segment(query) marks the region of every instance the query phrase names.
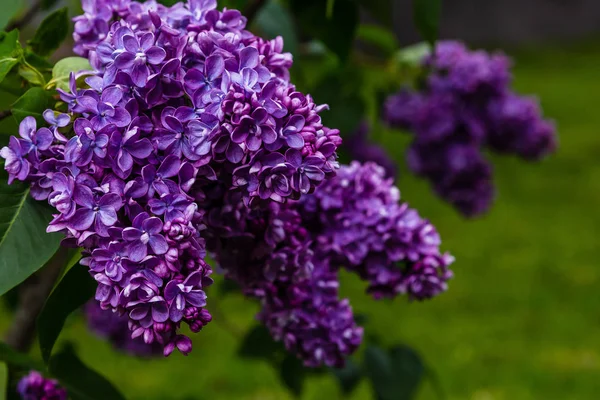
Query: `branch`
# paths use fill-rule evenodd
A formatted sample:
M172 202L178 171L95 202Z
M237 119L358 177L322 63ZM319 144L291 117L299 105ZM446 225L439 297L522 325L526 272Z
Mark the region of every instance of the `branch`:
M9 329L6 335L5 342L14 349L20 352L28 352L32 345L35 337L35 330L36 320L43 307L44 304L61 272L62 269L68 260L69 249L61 247L42 269L30 277L21 285L19 295L19 300L12 324Z
M247 18L247 26L250 26L257 14L266 2L266 0L253 0L249 2L249 3L243 11L243 15Z
M3 110L5 111L0 111L0 121L4 120L6 118L11 116L12 114L12 110Z
M43 2L43 0L35 0L30 7L21 17L14 19L6 26L5 31L9 32L15 29L20 29L31 21L40 10Z

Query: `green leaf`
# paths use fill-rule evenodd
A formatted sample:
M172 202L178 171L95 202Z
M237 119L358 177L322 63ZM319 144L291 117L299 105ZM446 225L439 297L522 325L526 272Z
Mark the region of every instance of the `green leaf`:
M8 58L4 58L0 59L0 82L2 82L6 76L10 71L13 67L19 63L19 60L16 58L6 57Z
M326 2L321 0L290 0L290 5L292 13L299 23L305 34L321 41L344 62L350 54L359 20L358 12L358 8L355 2L351 0L337 0L334 5L332 13L330 18L327 17Z
M397 380L398 387L396 391L397 399L412 399L415 397L418 387L424 376L425 372L425 367L421 358L413 349L403 345L393 347L390 351L390 357L392 361L392 367Z
M77 265L76 267L70 268L64 277L57 285L47 300L37 320L39 344L43 360L48 363L54 346L58 338L68 316L89 300L93 295L97 286L95 282L88 273L87 268Z
M253 359L266 359L272 361L276 359L278 354L283 350L283 346L279 343L274 341L267 328L262 325L257 325L248 331L241 344L238 353L241 357Z
M44 122L42 114L46 109L51 108L51 100L50 93L39 87L35 87L30 89L13 104L11 108L14 117L19 124L26 116L33 116L40 124Z
M439 23L441 12L441 0L413 0L414 19L415 24L421 35L433 48L438 37L439 27Z
M56 50L67 37L69 32L70 24L68 16L68 8L64 7L51 14L43 20L32 39L28 43L33 52L42 56L49 56Z
M8 386L8 369L7 365L3 362L0 362L0 400L6 400L6 394Z
M362 371L359 365L358 365L351 359L347 359L344 368L332 368L331 370L334 375L337 379L339 384L342 391L345 395L350 395L354 390L360 382L362 378Z
M269 0L260 10L257 14L253 23L263 36L270 39L280 36L284 39L284 50L296 55L298 48L298 38L295 30L294 21L287 8L283 7L280 3L274 0Z
M88 60L88 59L80 57L67 57L69 58L62 59L56 63L52 71L52 83L55 83L56 87L65 90L69 90L69 82L71 71L76 73L85 70L93 70Z
M280 378L282 382L296 397L300 397L302 393L307 373L307 369L302 364L298 358L293 355L288 353L283 360L279 368Z
M0 176L0 296L20 283L44 265L54 254L59 246L62 235L57 233L53 234L46 234L46 228L52 217L49 207L42 204L30 197L28 186L14 181L12 185L7 185L8 173L1 167Z
M44 368L42 364L36 361L31 358L26 354L21 353L17 352L10 347L6 343L0 342L0 360L7 364L16 366L25 369L33 369L41 371Z
M52 375L57 378L60 382L67 390L72 398L80 400L125 400L124 396L104 377L84 364L75 353L72 345L67 345L60 352L51 357L49 364L49 370Z
M405 346L396 346L388 352L381 348L373 345L369 345L365 352L364 360L365 372L369 378L376 395L379 400L409 400L413 399L419 384L423 377L424 371L424 366L419 356L412 350Z
M45 86L45 79L42 73L40 72L34 67L30 64L26 63L22 63L24 64L19 65L18 71L20 76L26 80L30 83L35 86Z
M14 66L18 64L22 51L20 44L18 40L19 34L17 30L14 30L8 33L4 32L0 32L0 82L2 82L6 76Z
M20 8L22 4L21 0L2 0L2 11L0 14L0 30L4 29L8 23L17 12Z

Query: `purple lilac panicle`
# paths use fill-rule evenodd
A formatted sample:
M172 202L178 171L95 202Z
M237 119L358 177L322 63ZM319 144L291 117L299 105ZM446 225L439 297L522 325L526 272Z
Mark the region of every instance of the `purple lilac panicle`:
M337 271L343 267L355 272L368 282L368 292L376 298L391 297L406 293L410 299L420 300L438 295L447 289L447 282L452 276L449 266L453 261L452 255L440 253L440 238L435 228L404 203L399 203L399 191L385 175L384 169L375 163L354 163L340 168L336 177L326 180L315 193L281 205L273 203L266 209L248 210L239 196L229 196L208 206L207 245L229 278L237 281L248 295L260 299L263 307L258 317L269 329L275 339L283 342L288 350L298 355L307 366L329 365L337 366L360 344L363 332L355 323L348 300L339 298Z
M75 52L88 57L95 73L85 79L87 87L77 87L76 75L71 76L69 91L58 91L63 104L43 113L49 127L38 127L32 116L22 120L19 138L11 137L9 145L0 151L10 178L29 182L37 199L46 200L57 209L47 231L64 233L69 240L84 248L84 263L98 283L96 298L101 308L126 317L131 335L150 345L159 344L167 355L176 348L186 354L191 350L191 340L178 332L183 323L196 333L212 319L206 308L206 288L211 284L211 268L205 263L206 248L201 232L207 214L195 200L203 198L216 180L226 192L238 193L244 204L251 205L299 198L302 193L312 193L324 178L333 176L337 166L335 150L340 143L339 132L323 126L318 113L327 107L316 105L310 96L298 92L289 81L290 53L284 53L281 38L266 42L245 30L246 19L236 10L216 10L216 1L191 1L166 7L152 1L143 3L127 0L84 0L84 14L75 18ZM284 156L292 149L295 157Z
M28 375L24 376L18 383L17 390L22 400L67 400L67 393L65 389L59 386L58 382L56 380L44 378L38 371L30 371Z
M543 119L541 110L534 99L519 96L511 91L510 60L500 53L489 54L483 51L471 51L461 43L453 41L442 41L437 44L435 54L424 58L422 63L429 73L422 88L416 90L404 89L387 99L384 108L384 119L392 126L410 130L415 136L407 156L409 167L417 174L430 180L437 194L453 205L465 216L476 216L488 210L494 198L491 167L482 154L482 149L488 147L498 152L515 154L528 160L537 160L555 150L557 139L553 123Z

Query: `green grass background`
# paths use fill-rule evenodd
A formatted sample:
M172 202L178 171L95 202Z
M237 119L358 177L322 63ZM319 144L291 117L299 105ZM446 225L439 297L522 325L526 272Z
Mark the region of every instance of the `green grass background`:
M514 51L516 87L520 92L539 94L546 115L557 120L560 134L560 146L557 154L538 164L528 164L510 157L492 157L498 194L496 202L488 216L467 222L434 196L425 182L403 173L399 184L404 198L437 226L443 238L443 247L456 255L455 276L447 293L429 302L410 304L402 299L391 302L374 302L364 295L362 282L345 274L343 278L344 294L351 297L355 311L369 315L368 330L378 333L386 344L405 343L416 349L436 372L449 400L583 400L600 398L600 276L599 247L600 213L595 209L600 203L600 46L586 45ZM141 360L117 354L106 343L91 336L80 320L73 320L60 339L75 341L84 361L102 372L132 400L185 399L291 399L279 382L277 373L267 363L239 359L236 355L240 336L253 322L256 305L237 296L218 299L210 294L209 311L216 312L215 321L194 337L194 352L187 357L176 354L167 359ZM308 379L303 399L343 399L332 377L325 375ZM387 134L384 139L390 150L400 161L407 140L404 136ZM350 399L371 399L371 392L364 381ZM437 399L430 383L424 382L418 400ZM0 328L5 329L9 322L5 314L0 320Z

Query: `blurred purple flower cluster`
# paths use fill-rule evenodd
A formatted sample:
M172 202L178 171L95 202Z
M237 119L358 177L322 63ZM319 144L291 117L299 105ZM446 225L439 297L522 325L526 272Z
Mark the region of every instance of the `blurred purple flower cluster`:
M340 366L345 355L353 351L361 342L363 329L356 325L347 299L339 300L337 271L343 267L356 273L369 284L367 291L377 298L407 294L412 299L430 298L446 290L452 272L448 268L454 259L449 255L440 253L440 238L434 227L406 204L399 204L400 195L391 178L386 179L384 169L376 164L354 162L348 166L342 166L335 177L324 182L315 193L284 204L273 203L267 208L251 210L245 207L239 194L232 193L222 201L215 201L208 209L207 245L225 271L227 277L238 282L248 295L261 299L263 308L258 317L270 330L275 339L283 341L288 350L295 353L309 366L327 365Z
M413 131L414 139L407 156L409 167L417 174L430 180L436 192L466 216L473 216L486 212L494 198L491 167L482 154L482 149L486 147L498 152L511 153L528 160L536 160L555 150L556 144L555 128L552 122L543 119L541 110L535 99L516 95L510 88L510 60L502 54L489 54L483 51L471 51L460 42L444 41L436 45L435 54L425 57L422 62L428 73L422 88L417 90L405 89L387 99L384 109L384 118L389 125Z
M29 374L23 377L18 383L17 390L22 400L67 400L67 393L65 389L59 386L58 382L56 380L44 378L39 372L31 370Z
M258 317L275 337L309 366L338 365L362 342L362 328L356 326L348 300L339 300L337 272L343 266L369 282L368 291L376 298L406 294L412 299L429 298L445 290L452 257L439 251L440 239L434 227L405 204L399 204L399 192L378 165L354 163L339 170L336 151L341 142L339 131L323 126L319 114L326 106L316 105L310 96L297 91L288 79L292 56L284 51L281 37L267 42L245 30L246 19L236 10L217 11L215 0L195 0L166 7L151 1L143 3L127 0L92 0L83 2L85 14L75 18L76 53L87 56L94 70L72 74L68 91L59 89L60 104L44 113L46 127L39 127L33 116L20 122L20 138L11 137L9 145L0 151L10 178L30 182L32 196L47 201L57 210L47 232L64 232L67 243L84 248L83 263L97 282L96 303L86 307L91 328L120 348L139 354L172 353L176 348L184 354L191 351L192 341L180 332L183 323L196 333L210 321L205 290L212 283L210 266L204 260L210 250L228 278L239 282L247 294L261 300L263 308Z

